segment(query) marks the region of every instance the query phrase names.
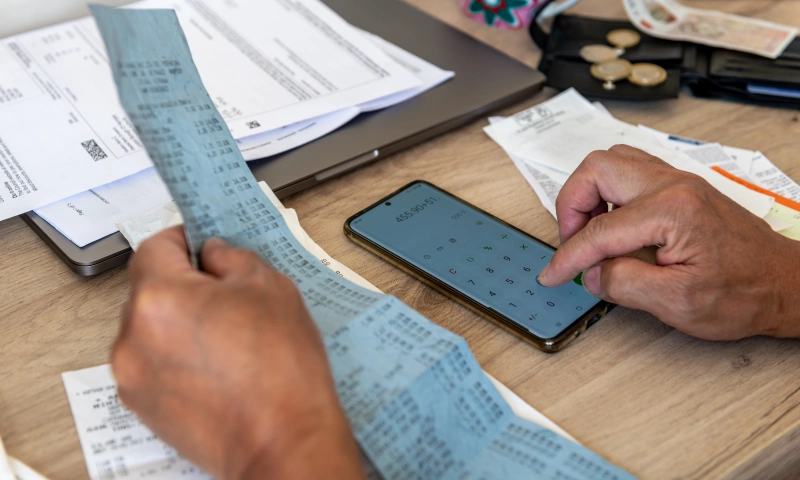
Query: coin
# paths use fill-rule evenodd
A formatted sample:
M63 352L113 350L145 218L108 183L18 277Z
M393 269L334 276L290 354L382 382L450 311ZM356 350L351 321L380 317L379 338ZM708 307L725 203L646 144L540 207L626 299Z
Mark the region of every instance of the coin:
M658 65L647 63L638 63L632 65L628 80L633 83L642 86L656 86L661 84L666 80L667 76L665 69Z
M583 46L579 53L584 60L591 63L596 63L617 58L618 54L617 50L609 46L597 44Z
M622 59L613 59L592 65L590 71L592 76L600 80L604 81L603 87L607 90L612 90L616 88L613 82L623 79L629 76L632 66L629 61Z
M630 48L639 44L642 37L636 31L628 29L616 29L608 33L606 37L607 40L610 44L615 46L620 55L625 52L625 48Z

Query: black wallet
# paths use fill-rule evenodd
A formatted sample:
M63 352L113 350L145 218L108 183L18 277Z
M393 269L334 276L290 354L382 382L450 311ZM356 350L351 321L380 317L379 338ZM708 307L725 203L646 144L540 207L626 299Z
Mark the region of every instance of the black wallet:
M530 28L531 37L543 52L539 68L548 78L547 85L559 89L574 88L584 95L600 98L627 99L660 99L677 97L681 86L685 85L698 97L713 97L776 106L800 108L800 39L795 39L777 59L770 59L750 54L688 43L665 40L641 34L641 43L629 49L620 57L635 63L644 62L658 64L667 71L667 81L657 86L641 86L625 81L618 81L614 90L603 89L602 81L590 76L591 65L580 57L579 52L583 46L591 44L607 44L606 35L612 30L621 28L636 29L626 20L603 20L571 15L560 15L554 19L550 33L546 33L535 19Z
M611 30L623 28L630 29L634 27L627 21L611 21L594 19L571 15L560 15L555 18L550 34L545 33L536 20L531 25L532 37L542 50L542 59L538 67L548 78L547 85L559 89L566 89L572 87L584 95L601 98L628 99L660 99L677 97L680 89L681 68L687 51L684 43L669 41L643 35L639 44L626 50L621 57L633 63L647 62L659 65L667 71L667 79L662 84L655 86L640 86L624 80L617 82L614 90L603 89L603 81L594 78L590 72L591 64L580 57L579 53L582 47L592 44L608 45L606 37Z
M695 95L701 97L714 97L780 107L800 108L800 39L795 38L777 59L771 59L741 52L697 46L692 47L696 50L694 62L687 62L682 71L682 83L690 88Z

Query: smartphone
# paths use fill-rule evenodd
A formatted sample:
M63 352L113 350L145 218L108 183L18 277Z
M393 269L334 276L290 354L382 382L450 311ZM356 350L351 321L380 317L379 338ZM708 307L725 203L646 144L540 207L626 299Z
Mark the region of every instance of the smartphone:
M555 248L443 190L427 182L419 180L409 184L351 217L344 224L345 234L352 240L410 274L545 352L558 352L601 318L614 306L591 295L581 286L579 278L560 287L548 288L538 285L537 276L554 254Z

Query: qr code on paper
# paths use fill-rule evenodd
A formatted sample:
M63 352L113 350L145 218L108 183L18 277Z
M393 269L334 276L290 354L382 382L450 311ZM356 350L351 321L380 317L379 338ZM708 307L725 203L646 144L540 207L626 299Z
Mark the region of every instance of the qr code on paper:
M91 156L94 161L98 161L107 158L106 154L98 145L95 140L89 140L81 144L88 154Z
M252 122L247 122L246 125L251 129L255 129L261 127L260 123L257 121L250 121Z

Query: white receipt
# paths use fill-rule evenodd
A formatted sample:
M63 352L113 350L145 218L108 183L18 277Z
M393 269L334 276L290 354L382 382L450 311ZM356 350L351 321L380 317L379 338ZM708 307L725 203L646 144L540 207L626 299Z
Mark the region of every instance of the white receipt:
M181 21L205 85L235 138L241 138L393 95L420 86L420 80L370 42L363 42L363 35L317 0L147 0L134 4L134 8L175 8ZM114 181L152 166L118 100L103 42L91 17L0 40L0 216L1 220Z
M569 175L554 170L538 163L534 167L534 162L527 162L510 152L506 151L507 154L522 175L533 189L542 204L553 217L557 219L556 206L556 200L560 191ZM506 119L504 117L496 116L488 118L491 124L498 123ZM551 174L556 173L557 180L547 173L545 173L545 170ZM608 112L604 109L600 111Z
M728 179L681 152L664 147L650 135L631 125L615 119L600 111L572 88L555 97L500 122L485 127L486 133L510 154L535 168L542 166L570 175L590 152L597 150L605 150L617 144L627 144L641 149L662 159L676 168L699 175L720 191L762 219L768 214L774 202L772 198L746 188Z
M110 480L136 478L140 479L211 480L210 476L180 456L145 427L137 417L120 403L109 364L79 371L63 373L62 377L91 480Z
M730 162L722 162L717 165L738 176L772 192L795 201L800 201L800 186L768 160L761 152L723 145L719 146L738 167L740 173L729 170L722 163L730 164ZM699 140L673 135L640 125L640 129L653 136L665 147L689 153L711 144ZM720 154L716 154L717 158L723 158ZM746 172L744 177L742 172Z
M62 376L89 472L92 480L113 480L131 478L139 478L157 480L205 480L211 478L162 442L129 411L120 404L116 391L116 386L109 365L72 372L65 372ZM300 224L295 211L284 207L265 183L261 181L260 186L278 207L291 231L306 249L319 259L321 263L351 281L371 290L379 291L376 287L329 255L310 238ZM151 231L139 233L128 239L135 250L145 238L168 226L181 224L181 215L168 205L149 213L148 219L137 219L121 224L121 231L130 235L129 225L150 225ZM536 423L574 441L574 438L495 379L487 374L517 416Z

